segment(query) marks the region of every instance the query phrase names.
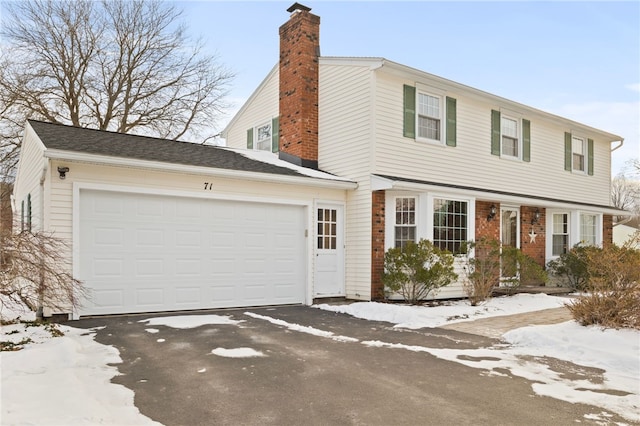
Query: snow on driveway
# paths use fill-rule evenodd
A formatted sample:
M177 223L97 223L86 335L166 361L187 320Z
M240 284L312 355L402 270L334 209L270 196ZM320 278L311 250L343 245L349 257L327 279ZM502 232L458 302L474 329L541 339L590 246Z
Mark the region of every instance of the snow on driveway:
M17 342L29 336L36 343L26 344L22 350L0 353L1 379L1 407L0 417L2 425L147 425L160 424L142 415L134 405L134 392L123 386L111 383L110 379L119 374L116 367L108 365L122 362L117 349L94 342L94 332L65 326L57 327L65 336L44 338L43 327L27 327L23 324L3 326L1 340L6 341L10 339Z
M586 403L607 411L594 412L585 418L605 421L612 411L631 421L640 421L640 331L603 329L599 327L583 327L572 321L554 325L524 327L507 333L502 337L506 343L487 348L461 350L402 345L396 342L362 341L350 336L338 336L329 331L287 322L277 318L246 312L248 317L266 321L293 331L305 333L350 344L362 344L388 350L407 350L427 353L436 357L476 368L488 376L509 373L532 381L532 388L535 393L574 403ZM23 324L2 326L0 340L18 342L29 336L35 343L24 344L24 349L14 352L0 352L2 390L0 398L2 424L75 425L90 425L157 424L141 414L133 404L133 391L109 381L118 373L116 367L109 365L122 362L116 348L94 342L94 332L65 326L58 326L65 336L53 338L43 327L27 327ZM496 298L481 307L472 307L465 300L431 308L365 302L346 305L317 305L316 308L346 313L364 319L388 322L406 328L434 327L453 322L539 310L562 306L567 300L553 296L523 294L510 297ZM243 322L219 315L186 315L157 317L141 321L150 326L164 326L182 329L208 325L227 324L241 327ZM214 348L211 353L221 356L242 357L255 356L263 353L252 348ZM147 333L158 333L158 328L146 328ZM568 367L573 374L565 374Z

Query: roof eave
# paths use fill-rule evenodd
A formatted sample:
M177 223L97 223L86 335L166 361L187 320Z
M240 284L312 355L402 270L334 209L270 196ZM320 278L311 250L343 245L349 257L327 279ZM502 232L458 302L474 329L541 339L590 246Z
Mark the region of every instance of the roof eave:
M350 190L358 188L356 182L325 179L300 175L296 176L226 169L172 163L90 154L63 150L47 149L44 153L44 157L52 160L78 162L149 170L212 176L224 178L286 184Z
M392 190L442 192L463 196L473 197L477 199L484 200L493 201L501 203L510 203L523 205L538 206L542 208L559 209L577 209L611 215L624 216L632 213L614 207L551 199L543 197L529 196L522 194L517 194L488 190L484 190L480 188L457 187L451 185L439 184L428 182L410 182L399 179L397 180L392 177L377 175L371 175L371 184L372 190Z

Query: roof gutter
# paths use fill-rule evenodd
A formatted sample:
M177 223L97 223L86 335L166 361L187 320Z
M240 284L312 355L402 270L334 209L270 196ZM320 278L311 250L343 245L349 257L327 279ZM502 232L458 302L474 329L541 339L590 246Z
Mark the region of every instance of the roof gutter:
M620 144L610 150L613 152L620 148L624 145L624 138L620 138L622 139L616 142L620 142L618 143ZM615 142L617 141L612 141L612 143Z
M356 182L340 180L323 179L301 175L296 176L254 172L186 165L117 157L82 153L51 149L47 149L44 153L45 158L63 161L79 162L111 166L135 168L157 171L213 176L222 178L235 179L295 185L301 185L337 189L353 190L358 187Z

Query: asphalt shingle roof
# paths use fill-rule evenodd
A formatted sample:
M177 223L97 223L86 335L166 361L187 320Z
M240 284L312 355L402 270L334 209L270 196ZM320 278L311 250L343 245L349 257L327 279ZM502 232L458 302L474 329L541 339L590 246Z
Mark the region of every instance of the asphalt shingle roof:
M292 169L251 159L231 150L220 147L127 134L56 124L33 120L28 121L46 148L67 151L114 157L127 158L203 167L292 176L306 176Z

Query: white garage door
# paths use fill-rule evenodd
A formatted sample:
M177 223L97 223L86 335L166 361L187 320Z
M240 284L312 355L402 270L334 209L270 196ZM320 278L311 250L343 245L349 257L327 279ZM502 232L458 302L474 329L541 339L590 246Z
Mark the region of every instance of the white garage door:
M79 245L80 277L89 289L89 298L80 311L80 315L146 312L208 308L305 303L305 267L304 208L299 206L240 202L86 190L80 191Z

